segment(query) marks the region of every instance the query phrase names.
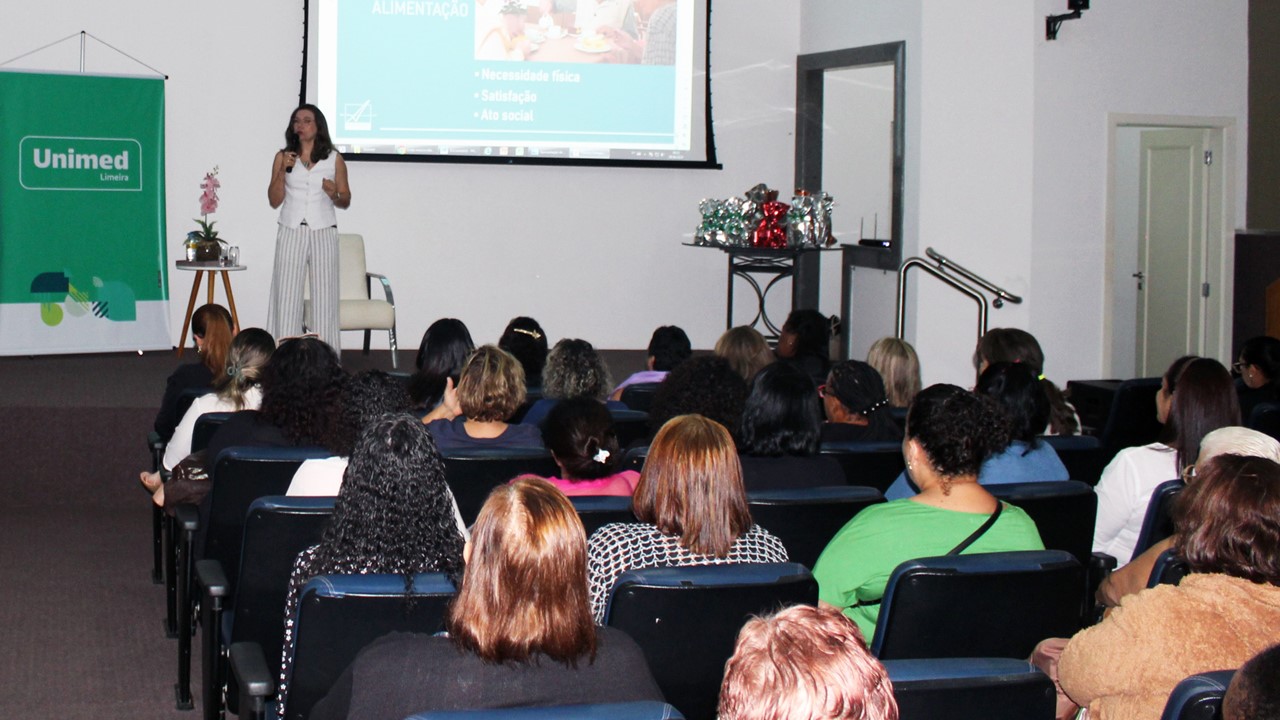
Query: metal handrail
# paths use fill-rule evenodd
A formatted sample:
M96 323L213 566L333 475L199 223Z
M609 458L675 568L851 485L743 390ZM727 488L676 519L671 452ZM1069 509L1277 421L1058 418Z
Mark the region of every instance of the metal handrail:
M917 257L909 258L902 263L898 272L897 300L895 334L899 339L904 338L906 309L907 275L912 268L919 268L974 300L978 307L978 339L987 333L988 325L987 296L980 290L985 290L995 295L990 301L994 307L1001 308L1006 301L1018 304L1022 303L1022 298L1005 290L940 254L931 248L926 248L926 255L938 265L930 265L925 258Z

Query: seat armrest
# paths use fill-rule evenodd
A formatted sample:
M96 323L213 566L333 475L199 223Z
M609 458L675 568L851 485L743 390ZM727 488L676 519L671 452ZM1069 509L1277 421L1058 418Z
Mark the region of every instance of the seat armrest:
M388 279L383 275L367 271L366 276L368 280L377 279L380 283L384 292L386 301L394 306L395 304L391 287Z
M1118 559L1105 553L1095 552L1091 555L1089 568L1091 572L1097 572L1103 575L1108 574L1118 566Z
M238 642L231 645L229 649L231 668L243 695L252 698L268 699L274 695L275 691L272 672L268 665L261 646L251 642Z
M174 511L174 515L177 526L181 531L194 533L199 529L200 523L198 508L194 505L190 504L183 504L177 506Z
M206 559L195 562L195 572L197 580L204 589L206 597L226 597L229 589L225 571L220 562L212 559Z
M165 440L161 439L158 433L153 430L148 433L147 440L148 447L153 450L158 450L163 451L167 444Z

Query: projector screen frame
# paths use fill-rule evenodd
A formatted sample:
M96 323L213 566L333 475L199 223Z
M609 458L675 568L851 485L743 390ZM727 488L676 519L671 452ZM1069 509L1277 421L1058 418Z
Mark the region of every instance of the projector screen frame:
M711 69L711 38L712 0L703 0L706 4L704 68L705 150L706 158L702 160L660 160L554 157L532 156L506 156L376 153L349 153L343 156L346 161L392 162L501 165L585 166L722 170L724 166L717 160L712 113ZM309 62L311 4L313 0L303 0L303 34L299 105L315 102L307 94Z

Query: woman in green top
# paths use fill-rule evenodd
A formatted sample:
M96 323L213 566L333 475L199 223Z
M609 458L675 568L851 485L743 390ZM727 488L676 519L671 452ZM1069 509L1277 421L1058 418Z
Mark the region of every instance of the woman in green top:
M909 410L903 450L908 473L921 492L913 497L869 507L858 514L838 532L825 549L814 567L822 603L837 607L858 624L868 643L872 641L883 595L890 575L899 564L910 560L947 554L980 529L997 508L998 501L976 481L984 459L1004 449L1010 441L1010 426L997 409L983 399L954 385L934 385L918 394ZM999 519L965 549L965 554L1044 549L1035 524L1022 510L1004 503Z

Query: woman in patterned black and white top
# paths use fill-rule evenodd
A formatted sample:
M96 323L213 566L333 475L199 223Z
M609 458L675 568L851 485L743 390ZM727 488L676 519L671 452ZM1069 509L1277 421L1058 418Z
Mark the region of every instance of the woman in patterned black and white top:
M739 563L787 562L789 556L781 541L752 522L742 482L741 467L733 439L723 425L699 415L682 415L667 421L655 436L633 497L633 510L640 523L615 523L604 526L591 535L588 545L588 570L593 614L597 623L602 623L615 580L628 569Z

